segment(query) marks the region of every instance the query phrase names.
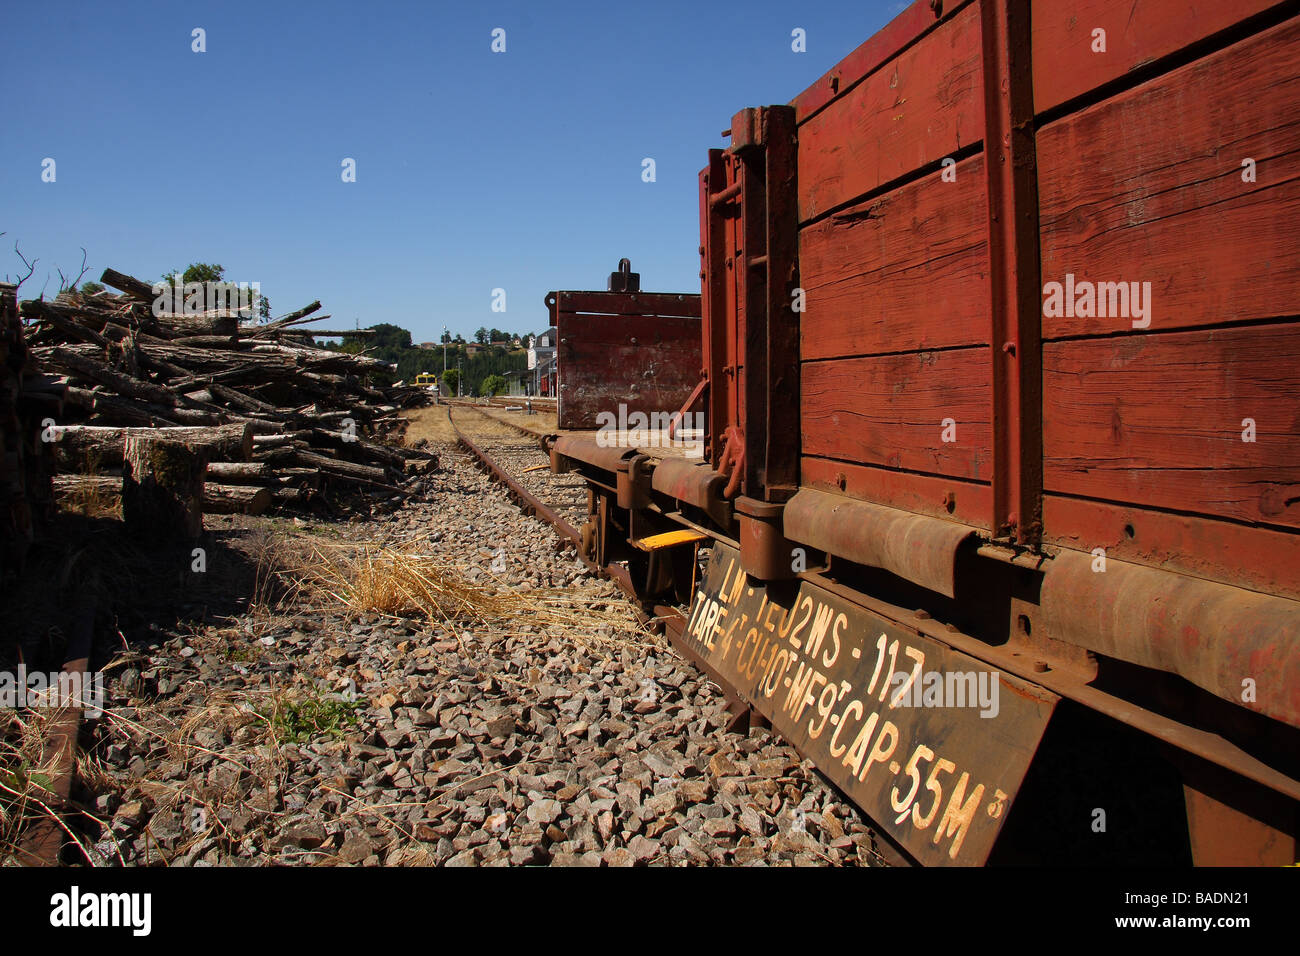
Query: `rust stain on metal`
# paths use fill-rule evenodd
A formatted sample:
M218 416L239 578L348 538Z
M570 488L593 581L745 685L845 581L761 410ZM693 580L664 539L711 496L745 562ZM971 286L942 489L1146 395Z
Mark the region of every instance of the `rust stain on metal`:
M558 427L568 429L593 429L602 426L602 415L659 415L665 428L698 384L701 350L700 295L631 292L588 292L561 291L548 294L547 301L558 336L557 367L559 378Z
M955 568L957 551L964 541L976 534L976 529L956 523L805 488L800 490L787 505L785 516L786 537L863 564L881 568L949 597L955 595Z

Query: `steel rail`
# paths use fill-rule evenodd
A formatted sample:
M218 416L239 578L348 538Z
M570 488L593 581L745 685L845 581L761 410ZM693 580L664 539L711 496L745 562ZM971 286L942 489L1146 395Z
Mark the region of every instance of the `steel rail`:
M635 591L628 570L614 563L602 567L581 552L581 533L566 519L544 502L526 489L485 451L460 429L448 407L448 418L459 441L495 480L504 485L510 494L525 510L550 524L562 538L566 539L573 545L578 557L588 568L612 579L631 596L635 598Z

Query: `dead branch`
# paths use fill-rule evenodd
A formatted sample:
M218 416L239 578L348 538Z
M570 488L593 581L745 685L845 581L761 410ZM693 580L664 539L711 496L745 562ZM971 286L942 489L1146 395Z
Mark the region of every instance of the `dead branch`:
M15 242L15 252L28 268L27 274L15 284L16 288L21 286L34 272L35 266L39 259L33 259L30 263L20 251L17 240Z

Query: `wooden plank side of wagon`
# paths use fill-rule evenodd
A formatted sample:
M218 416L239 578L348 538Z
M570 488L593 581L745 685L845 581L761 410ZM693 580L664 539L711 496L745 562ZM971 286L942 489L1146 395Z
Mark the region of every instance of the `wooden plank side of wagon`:
M801 355L805 360L988 343L988 268L983 155L977 155L856 207L806 227L800 233L800 272L806 299L801 325Z
M1151 314L1140 319L1148 332L1293 315L1300 273L1300 119L1300 17L1041 129L1038 138L1043 282L1074 280L1150 283ZM1044 338L1135 332L1135 325L1121 316L1090 314L1044 315Z
M1176 332L1164 335L1049 343L1044 351L1045 486L1051 491L1268 525L1300 528L1300 330L1299 324Z
M805 363L803 367L803 450L807 454L898 469L977 480L989 479L991 438L989 388L985 349L974 348L921 352Z
M980 141L982 135L983 115L979 14L974 3L948 20L800 126L798 148L799 180L799 218L802 223L844 204L868 192Z
M1179 52L1262 11L1284 6L1274 0L1145 0L1034 0L1032 14L1035 111L1042 113Z

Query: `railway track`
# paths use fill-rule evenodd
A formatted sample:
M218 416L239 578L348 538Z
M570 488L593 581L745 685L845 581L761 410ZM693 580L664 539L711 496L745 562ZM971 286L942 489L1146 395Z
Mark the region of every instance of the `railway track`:
M540 448L540 434L489 415L472 404L449 407L449 416L462 442L473 445L475 457L482 461L485 456L497 465L497 472L511 476L525 491L575 528L580 527L587 514L587 492L585 483L579 475L556 476L549 473L550 456Z
M558 477L549 473L549 457L542 450L539 435L521 427L501 421L480 411L474 405L453 405L448 408L448 418L459 442L491 478L503 485L525 514L537 516L552 525L562 541L575 547L584 564L614 580L630 596L636 596L627 570L616 564L601 567L582 555L580 526L572 520L585 518L586 510L575 511L572 488L583 488L583 502L586 496L585 483L578 478L556 485ZM684 617L680 612L670 616L671 624L679 629L684 625Z
M540 445L545 431L530 429L484 412L478 405L454 405L448 408L448 415L458 439L487 473L506 488L525 513L542 518L552 525L561 539L573 545L584 564L615 581L638 606L646 622L664 631L678 651L724 690L731 701L736 727L761 718L751 712L720 675L678 638L686 626L687 607L662 605L644 606L639 601L628 570L618 562L600 565L584 555L581 528L588 515L587 482L577 474L555 475L549 470L550 458Z
M525 514L536 516L550 523L563 542L572 545L585 565L616 582L633 602L643 623L664 634L678 654L704 675L725 694L732 717L726 730L744 732L751 728L772 726L709 662L699 655L683 636L688 623L689 606L647 605L640 600L627 568L615 561L601 566L585 555L578 522L586 518L586 481L549 472L550 458L541 448L542 433L494 417L471 405L453 405L447 414L460 443L466 448L482 470L505 487ZM882 861L892 865L910 866L912 862L882 840L878 849ZM571 501L574 490L583 490L584 505L580 511L573 511ZM827 786L835 785L819 771L815 771Z

